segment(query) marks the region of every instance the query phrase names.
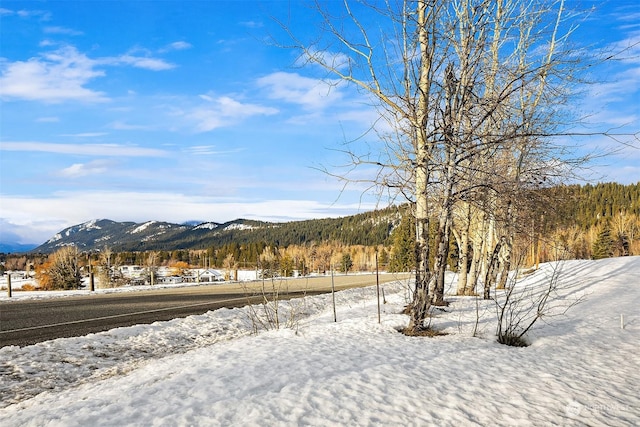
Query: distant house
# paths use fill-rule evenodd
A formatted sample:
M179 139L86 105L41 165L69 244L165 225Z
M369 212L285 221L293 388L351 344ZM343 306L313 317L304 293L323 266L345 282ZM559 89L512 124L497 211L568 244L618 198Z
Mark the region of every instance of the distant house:
M144 275L145 271L146 270L142 267L138 265L124 265L119 267L119 269L121 273L124 277L138 279L136 278L140 278Z
M223 281L226 279L225 278L224 274L217 270L211 269L206 269L199 272L199 282L212 282Z
M181 276L159 276L156 283L161 284L174 284L183 283L184 281L183 277Z

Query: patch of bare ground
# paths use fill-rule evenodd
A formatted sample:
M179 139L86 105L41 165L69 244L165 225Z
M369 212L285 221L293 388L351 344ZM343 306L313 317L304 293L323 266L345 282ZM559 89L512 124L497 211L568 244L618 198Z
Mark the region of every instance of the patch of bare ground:
M407 336L420 337L429 337L431 338L439 336L444 336L449 334L429 327L421 328L409 328L407 327L399 329L399 332Z

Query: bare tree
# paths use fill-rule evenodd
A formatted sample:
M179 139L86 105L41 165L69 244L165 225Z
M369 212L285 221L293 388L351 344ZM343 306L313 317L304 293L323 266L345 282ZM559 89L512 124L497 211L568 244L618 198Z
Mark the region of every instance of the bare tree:
M48 261L45 265L46 267L41 271L39 279L45 288L70 290L79 288L81 284L81 277L78 266L78 249L74 246L65 246L49 256Z
M154 285L157 276L159 257L159 251L151 251L146 254L145 261L145 281L151 285Z
M234 257L233 253L229 253L225 258L223 262L223 266L226 270L225 276L225 280L231 280L233 277L233 280L237 280L237 277L235 277L234 272L235 271L237 267L237 263Z
M113 251L106 245L100 252L98 262L98 279L99 287L104 288L109 288L113 286L112 273L112 263Z
M542 182L567 173L566 148L555 144L552 137L560 134L570 118L564 111L579 64L568 38L573 28L563 0L415 0L362 3L344 0L338 13L336 3L315 5L322 22L321 34L317 39L308 41L297 38L286 21L279 23L292 42L287 46L299 50L303 61L319 65L329 73L328 83L335 85L335 78L351 83L370 96L387 128L377 133L382 145L378 151L361 153L348 144L344 150L352 167L364 166L376 170L370 181L371 185L393 197L404 196L412 203L416 227L416 279L408 331L417 332L422 329L432 304L444 304L444 279L452 233L466 255L464 265L467 283L458 283L463 293L473 293L480 277L486 285L507 275L518 219L516 208L521 196ZM431 218L436 220L434 241L428 236ZM461 228L454 233L455 217ZM348 181L348 175L334 174Z
M577 286L562 276L563 261L557 261L549 265L547 270L538 272L544 275L543 286L520 283L517 273L511 276L505 289L496 291L495 305L497 320L496 336L499 343L511 346L522 347L530 345L525 336L537 323L547 321L552 318L563 315L572 307L582 302L584 297L576 290ZM574 297L557 298L557 293L561 291L570 293ZM520 266L522 258L514 261L514 265Z

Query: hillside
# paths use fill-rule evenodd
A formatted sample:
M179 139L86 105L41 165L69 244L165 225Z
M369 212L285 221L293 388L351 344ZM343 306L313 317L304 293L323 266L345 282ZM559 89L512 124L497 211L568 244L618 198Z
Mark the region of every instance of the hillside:
M242 244L264 242L277 246L286 246L311 242L335 241L351 245L375 245L385 243L399 218L396 208L389 208L384 210L331 219L321 219L283 223L275 223L243 219L239 219L225 223L207 222L196 225L190 224L176 224L158 221L150 221L142 223L126 222L118 222L106 219L94 220L67 228L58 233L43 244L31 251L35 253L50 253L64 246L75 245L80 251L97 251L107 246L114 251L129 251L205 249L214 246L220 246L230 243Z

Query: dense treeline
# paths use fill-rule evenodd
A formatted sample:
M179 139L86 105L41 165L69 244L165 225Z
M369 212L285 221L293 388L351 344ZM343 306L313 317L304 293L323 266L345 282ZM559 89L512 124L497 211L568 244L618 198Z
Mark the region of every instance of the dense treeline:
M578 226L584 230L610 219L620 214L631 216L640 216L640 182L636 184L624 185L616 183L600 183L595 185L587 184L583 186L575 185L556 187L547 191L553 192L556 197L560 202L554 219L556 227Z
M219 235L202 242L202 246L206 247L213 246L219 246L227 244L249 244L259 242L266 242L277 247L295 245L303 245L312 242L320 242L335 241L347 245L363 245L370 246L388 243L389 233L397 220L393 213L397 209L393 208L382 213L378 212L365 213L347 217L291 222L249 230L236 230Z
M591 258L595 259L612 256L640 255L640 183L625 185L614 183L587 184L583 186L575 185L559 187L549 190L554 192L554 199L559 201L549 209L542 209L542 214L548 214L541 225L539 261L544 261L556 258L561 254L570 258L587 259Z

